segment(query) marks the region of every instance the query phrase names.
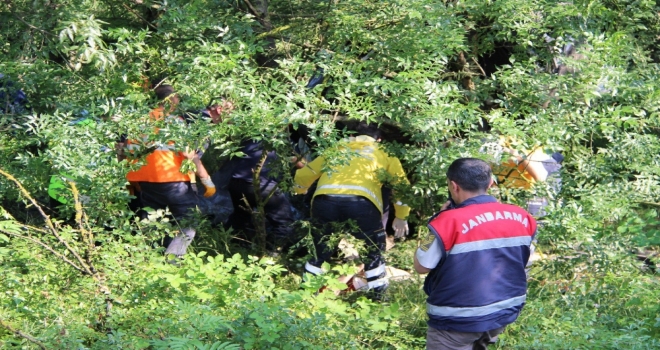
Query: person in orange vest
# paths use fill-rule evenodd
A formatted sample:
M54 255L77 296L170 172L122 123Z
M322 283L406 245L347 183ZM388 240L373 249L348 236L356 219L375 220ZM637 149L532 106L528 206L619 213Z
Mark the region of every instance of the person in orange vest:
M184 160L190 159L196 167L196 172L205 188L204 197L211 197L215 192L215 186L200 159L197 151L176 151L173 141L156 148L145 157L146 164L136 171L132 171L127 174L127 180L136 188L142 206L154 209L163 209L168 208L177 221L191 216L198 203L197 195L191 183L192 173L182 173L180 169ZM185 122L182 118L170 115L179 102L179 98L172 86L163 84L155 88L156 97L162 102L149 113L150 120L154 121L165 120L171 122ZM166 249L165 253L180 256L184 255L196 232L193 227L184 227L174 238L166 237L163 241L163 245ZM151 148L156 146L150 143L142 143L128 140L127 149L129 153L138 151L145 146Z

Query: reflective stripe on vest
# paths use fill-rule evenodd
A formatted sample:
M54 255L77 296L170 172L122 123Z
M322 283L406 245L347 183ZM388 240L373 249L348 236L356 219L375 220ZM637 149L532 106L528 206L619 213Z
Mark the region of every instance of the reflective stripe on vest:
M453 247L448 253L449 255L459 254L483 250L501 248L521 246L528 246L531 244L532 236L519 236L521 237L503 238L485 240L456 244Z
M476 317L489 315L499 311L518 306L523 304L526 299L526 295L516 297L512 298L484 306L476 307L458 307L436 306L427 303L427 313L431 315L443 317Z
M153 150L165 151L176 151L176 148L174 144L150 143L145 143L148 149L149 149L153 148ZM139 151L143 149L143 145L139 144L128 143L125 147L129 152Z

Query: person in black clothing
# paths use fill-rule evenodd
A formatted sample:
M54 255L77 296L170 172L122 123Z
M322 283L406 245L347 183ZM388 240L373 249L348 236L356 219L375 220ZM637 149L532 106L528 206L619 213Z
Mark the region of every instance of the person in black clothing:
M241 142L241 150L246 156L239 158L233 158L228 165L233 169L229 189L234 207L234 212L229 219L229 225L235 229L249 232L252 221L252 214L258 204L255 195L254 174L262 158L264 147L261 142L249 140ZM265 162L258 175L258 194L263 201L271 195L264 207L268 227L266 240L267 248L272 250L278 247L286 249L293 243L294 230L293 226L294 219L291 204L288 197L278 188L279 179L271 173L271 168L277 157L274 151L269 151L266 156Z

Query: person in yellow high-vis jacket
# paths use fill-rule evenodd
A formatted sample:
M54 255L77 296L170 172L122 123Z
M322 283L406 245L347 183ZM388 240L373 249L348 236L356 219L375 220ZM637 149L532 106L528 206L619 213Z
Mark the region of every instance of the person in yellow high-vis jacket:
M352 153L349 164L333 169L329 172L323 172L327 160L323 157L318 157L295 173L295 192L303 195L318 178L318 183L312 202L312 221L323 228L313 236L316 250L316 257L305 264L305 272L317 275L323 273L322 264L331 258L337 248L327 246L327 236L332 234L332 222L355 221L360 231L352 232L356 238L364 240L368 252L364 259L368 289L374 290L378 298L387 286L385 263L381 253L385 250L386 234L382 223L383 201L381 193L382 182L379 178L379 172L384 171L400 181L408 182L400 162L397 158L390 156L379 147L380 131L376 125L362 122L357 127L357 137L350 139L344 151ZM407 234L408 228L406 219L410 211L410 207L397 200L394 205L395 215L393 226L396 237L402 237Z

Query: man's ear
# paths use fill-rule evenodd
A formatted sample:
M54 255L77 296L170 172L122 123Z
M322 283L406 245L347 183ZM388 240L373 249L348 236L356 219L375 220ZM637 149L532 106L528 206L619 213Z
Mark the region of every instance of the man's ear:
M450 184L449 184L453 193L457 193L460 188L458 184L454 181L451 181L450 179Z

